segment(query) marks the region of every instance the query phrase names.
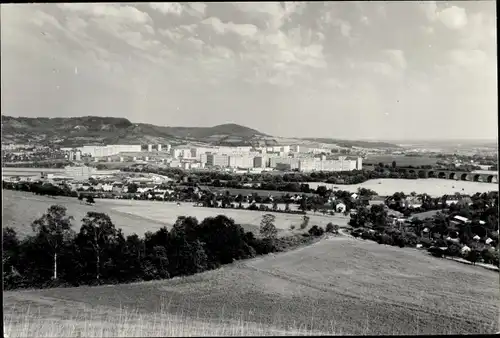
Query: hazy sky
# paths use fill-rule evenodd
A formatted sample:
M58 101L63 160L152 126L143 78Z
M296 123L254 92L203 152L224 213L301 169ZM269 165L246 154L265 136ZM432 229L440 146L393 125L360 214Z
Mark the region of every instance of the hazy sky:
M211 126L224 123L239 123L273 135L377 139L434 138L497 138L496 28L495 1L427 2L405 2L228 3L52 4L19 4L1 5L1 110L5 115L60 117L92 115L126 117L132 121L173 126Z

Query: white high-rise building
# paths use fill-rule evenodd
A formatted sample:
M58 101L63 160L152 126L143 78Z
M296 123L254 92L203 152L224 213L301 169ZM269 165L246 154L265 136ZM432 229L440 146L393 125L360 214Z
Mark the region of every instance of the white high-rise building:
M154 145L150 144L148 146L148 152L152 152L153 146Z
M162 150L162 145L160 144L157 145L157 149L160 153Z

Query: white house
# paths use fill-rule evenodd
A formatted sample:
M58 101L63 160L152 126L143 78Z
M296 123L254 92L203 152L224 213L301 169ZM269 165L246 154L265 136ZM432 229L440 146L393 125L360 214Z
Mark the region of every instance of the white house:
M474 240L479 241L480 240L480 236L476 235L473 237Z
M343 203L338 203L335 207L336 212L342 213L346 211L346 205Z
M490 238L488 238L485 240L485 244L489 245L489 244L493 242L494 241Z
M469 246L464 245L461 249L461 251L460 249L461 254L465 254L471 251L471 248L467 247Z
M463 223L468 223L469 221L469 219L468 218L457 215L454 217L454 221L455 220L459 221Z

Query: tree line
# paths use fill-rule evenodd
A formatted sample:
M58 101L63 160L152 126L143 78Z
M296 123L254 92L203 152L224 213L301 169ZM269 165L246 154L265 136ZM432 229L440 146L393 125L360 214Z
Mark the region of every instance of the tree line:
M125 236L121 229L117 228L106 213L88 212L83 219L79 232L74 231L72 225L74 218L67 214L64 206L52 205L46 213L32 223L33 235L20 240L14 229L7 227L3 228L3 279L5 289L32 288L109 284L170 278L177 276L189 275L218 267L235 261L269 253L282 251L298 245L306 244L325 232L316 227L308 232L279 238L275 223L275 216L268 214L263 216L259 235L255 236L252 232L245 232L243 228L233 220L222 215L206 218L201 223L195 217L179 217L170 231L165 226L155 232L147 231L142 238L135 234ZM333 232L335 228L331 224L329 229Z
M231 188L248 188L247 184L251 184L253 189L276 190L295 192L301 191L300 183L311 182L321 182L335 184L359 184L371 179L389 178L418 179L416 173L399 172L399 168L387 165L377 166L370 170L365 169L339 172L333 171L320 171L308 173L295 171L296 172L276 173L248 173L240 174L224 172L213 170L188 171L178 168L158 168L153 166L135 165L120 170L127 172L146 173L152 173L169 176L178 182L198 183L198 184ZM299 185L289 185L289 183L299 183Z

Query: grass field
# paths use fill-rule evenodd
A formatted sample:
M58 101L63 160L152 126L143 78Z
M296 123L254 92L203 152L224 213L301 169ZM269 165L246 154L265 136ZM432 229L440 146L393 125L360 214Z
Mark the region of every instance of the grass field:
M365 188L373 190L381 196L387 196L392 195L396 192L403 192L407 194L414 192L419 194L426 193L434 197L440 197L446 194L452 195L457 192L464 194L472 195L478 192L499 191L498 183L473 182L467 181L457 181L451 180L430 178L426 179L409 180L403 179L373 179L360 184L347 185L312 182L308 182L311 189L316 189L319 184L325 186L329 189L342 190L357 192L358 188Z
M269 333L273 330L311 330L335 334L435 334L490 333L497 331L500 300L498 274L488 270L432 257L414 249L402 249L344 237L338 237L285 253L261 257L192 276L167 280L115 286L86 287L15 292L4 292L4 314L6 319L21 318L29 310L34 313L32 326L40 326L47 320L59 319L71 326L84 325L75 318L93 318L87 329L111 323L124 327L133 327L133 331L152 329L155 317L157 333L166 335L183 330L168 323L163 328L157 324L164 313L170 314L171 318L193 318L192 332L201 325L214 325L220 332L222 323L228 323L230 331L245 335L242 326L265 328ZM6 320L6 332L12 336L22 336L16 332L30 324ZM141 314L144 323L111 318L125 312ZM91 310L85 315L83 309L100 309L102 306L108 310ZM111 335L121 335L115 331Z
M194 207L192 203L183 203L179 206L172 202L160 202L125 200L98 199L95 206L89 206L79 202L76 198L36 196L30 193L7 190L3 190L3 209L2 220L4 226L11 226L21 235L32 234L30 225L33 221L45 213L52 204L61 204L67 208L67 213L75 218L75 230L79 230L82 219L88 211L105 212L110 216L116 227L122 228L125 234L136 233L141 236L147 231L154 231L164 226L168 226L174 223L178 216L195 216L200 222L207 217L212 217L222 214L234 219L236 223L240 224L248 231L257 232L263 215L269 212L228 209L219 209L199 207ZM302 215L279 213L273 213L277 216L275 224L281 235L288 234L290 225L295 225L297 229L302 221ZM310 214L310 226L315 225L325 226L330 222L343 226L347 225L349 218L343 215L325 216L318 214Z

